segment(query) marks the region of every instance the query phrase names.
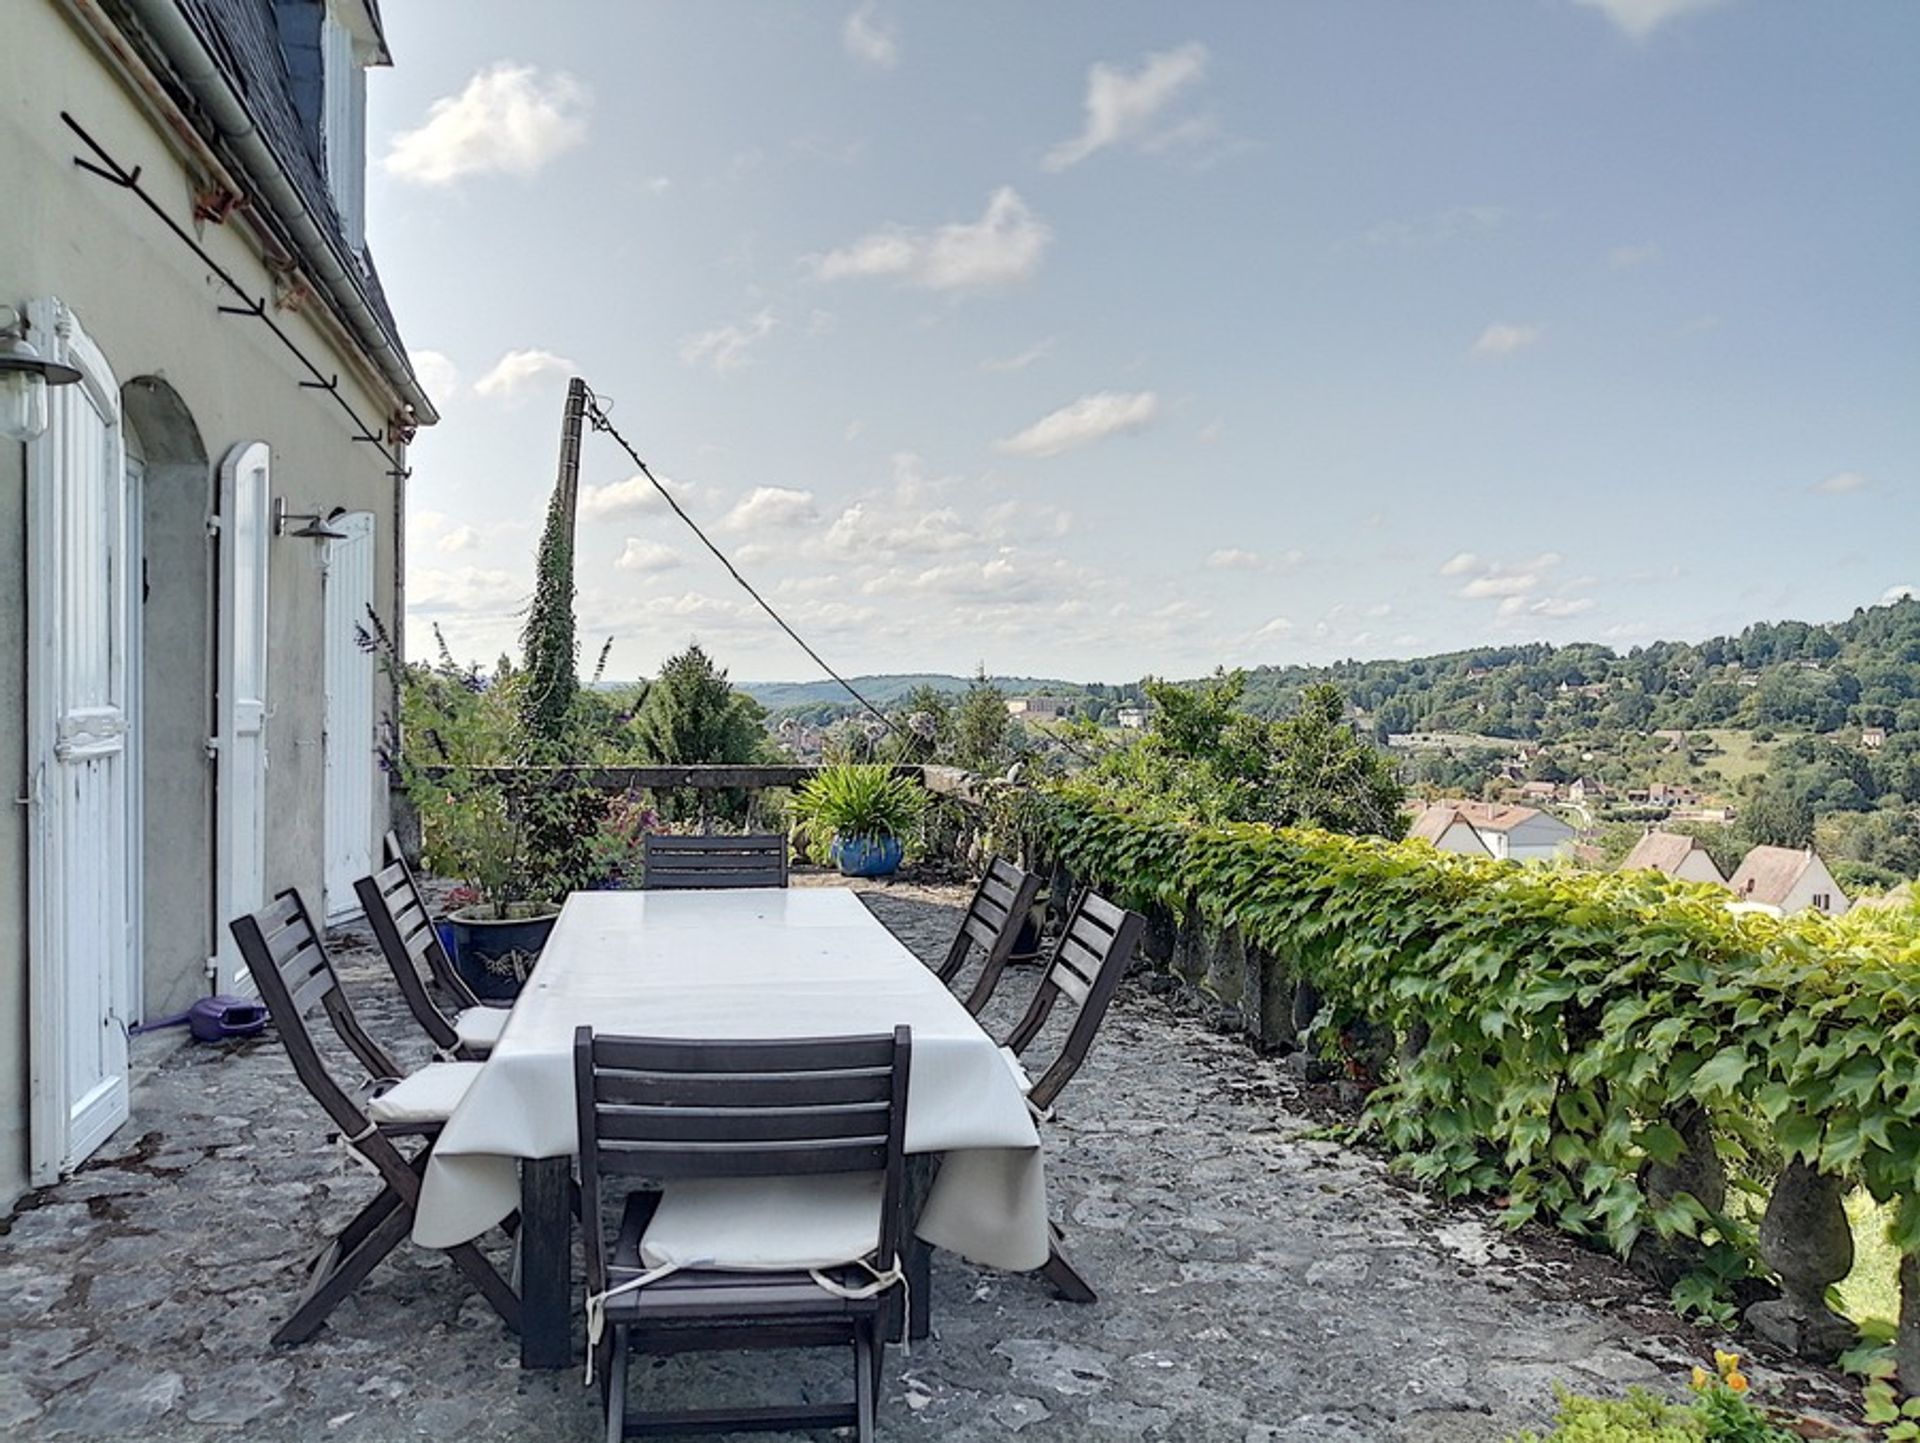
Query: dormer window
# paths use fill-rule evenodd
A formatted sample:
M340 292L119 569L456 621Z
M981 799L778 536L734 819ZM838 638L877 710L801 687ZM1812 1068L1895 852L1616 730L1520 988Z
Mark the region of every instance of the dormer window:
M390 63L375 7L370 0L326 0L321 28L322 84L321 130L328 187L347 240L356 254L365 248L366 71L369 66Z

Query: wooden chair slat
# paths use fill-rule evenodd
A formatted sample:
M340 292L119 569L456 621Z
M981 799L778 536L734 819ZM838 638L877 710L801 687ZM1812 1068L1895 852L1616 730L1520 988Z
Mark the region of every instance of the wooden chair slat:
M598 1084L603 1101L631 1104L723 1108L727 1106L758 1107L797 1106L808 1100L841 1105L868 1102L885 1097L888 1084L886 1073L844 1072L840 1073L751 1075L742 1074L602 1072Z
M786 887L789 867L786 837L777 834L692 836L649 834L645 839L643 855L643 887L647 890L741 887Z
M635 1275L649 1204L631 1197L610 1256L601 1228L603 1180L799 1176L878 1171L884 1178L877 1257L883 1267L898 1256L904 1240L904 1132L912 1034L903 1026L886 1038L818 1039L778 1043L708 1043L596 1037L584 1026L575 1033L574 1053L583 1243L588 1292L604 1292L610 1281ZM855 1424L860 1443L870 1443L880 1377L878 1323L888 1299L836 1297L800 1275L733 1274L692 1268L615 1300L609 1308L607 1434L613 1438L670 1432ZM629 1415L625 1374L631 1350L659 1353L725 1348L840 1346L853 1345L856 1400L849 1405L684 1410L636 1418ZM841 1095L850 1083L873 1095L854 1100ZM662 1105L693 1091L711 1100ZM781 1103L766 1103L769 1088L783 1095Z
M972 898L944 962L935 971L942 981L952 985L964 968L969 951L976 946L985 954L979 974L963 1004L977 1017L996 988L1021 929L1029 915L1041 885L1041 879L996 856L990 862Z
M1061 1051L1047 1068L1038 1074L1028 1094L1034 1105L1045 1110L1076 1073L1084 1061L1146 923L1142 916L1118 907L1088 890L1081 895L1024 1017L1002 1044L1016 1055L1023 1054L1044 1027L1058 998L1065 996L1078 1008Z
M884 1141L887 1103L884 1099L869 1102L801 1108L718 1108L681 1106L597 1105L596 1128L602 1138L667 1141L694 1140L710 1136L722 1126L742 1141L772 1141L786 1139L840 1137L873 1137L876 1126Z

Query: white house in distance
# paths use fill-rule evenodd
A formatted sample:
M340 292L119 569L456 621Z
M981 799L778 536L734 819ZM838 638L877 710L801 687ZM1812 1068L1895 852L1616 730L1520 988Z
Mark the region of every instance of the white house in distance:
M1448 800L1434 803L1414 822L1414 827L1453 839L1451 845L1426 837L1446 850L1467 851L1454 824L1462 823L1472 831L1486 854L1499 859L1519 862L1560 860L1570 855L1576 835L1574 827L1559 818L1533 807L1471 801ZM1450 813L1454 822L1442 820L1440 812Z
M1474 828L1451 804L1437 803L1423 809L1410 825L1407 835L1408 839L1425 841L1443 851L1486 858L1494 855Z
M437 415L413 373L364 243L364 70L389 63L376 0L7 0L0 26L0 353L0 671L0 1204L73 1168L138 1111L127 1028L249 986L225 924L293 885L334 916L353 909L352 879L371 870L389 799L375 754L384 693L375 658L356 643L370 610L399 632L406 442Z
M1820 857L1813 850L1759 846L1751 849L1727 884L1738 902L1765 905L1787 914L1810 908L1832 916L1845 915L1851 904Z
M1621 864L1621 870L1652 870L1683 880L1725 886L1726 879L1700 840L1696 837L1654 829L1647 831L1635 845Z

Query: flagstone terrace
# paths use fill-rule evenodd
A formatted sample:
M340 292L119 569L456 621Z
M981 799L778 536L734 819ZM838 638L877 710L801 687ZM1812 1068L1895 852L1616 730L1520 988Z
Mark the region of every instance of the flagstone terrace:
M1199 1020L1167 994L1166 978L1140 968L1049 1134L1050 1195L1102 1300L1090 1308L1060 1302L1037 1278L987 1273L943 1255L935 1271L935 1337L889 1355L882 1428L888 1438L1149 1438L1309 1443L1410 1440L1492 1443L1547 1417L1556 1383L1604 1393L1637 1383L1673 1388L1708 1350L1632 1272L1564 1243L1506 1237L1485 1208L1448 1208L1393 1180L1383 1162L1325 1139L1316 1120L1328 1092ZM598 1405L576 1373L521 1373L514 1341L434 1253L402 1248L356 1292L310 1345L272 1351L265 1340L297 1289L301 1264L373 1186L335 1147L271 1036L222 1051L141 1038L139 1119L74 1177L23 1202L0 1245L0 1425L19 1438L263 1439L595 1437ZM961 887L900 883L861 885L866 904L929 964L943 956L966 895ZM381 1038L423 1060L385 968L361 933L335 937L345 984ZM1755 1386L1833 1409L1843 1393L1819 1373L1758 1364ZM833 1364L796 1354L790 1370L757 1368L759 1387L830 1392L841 1384ZM715 1386L712 1361L651 1370L636 1386L697 1394ZM987 1022L1004 1028L1023 988L1007 986ZM723 1386L757 1386L743 1366Z

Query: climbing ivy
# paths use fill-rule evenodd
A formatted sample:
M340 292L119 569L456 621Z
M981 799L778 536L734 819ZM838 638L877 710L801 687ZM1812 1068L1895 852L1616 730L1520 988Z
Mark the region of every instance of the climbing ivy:
M1503 1194L1511 1221L1537 1216L1626 1252L1647 1232L1750 1246L1745 1223L1710 1211L1688 1193L1666 1198L1642 1186L1647 1167L1678 1162L1686 1146L1674 1122L1690 1107L1704 1108L1731 1185L1761 1197L1783 1157L1797 1157L1897 1202L1891 1232L1902 1250L1920 1251L1920 905L1830 919L1732 914L1721 891L1642 872L1605 874L1507 864L1440 853L1425 845L1247 824L1202 825L1143 814L1102 789L1072 780L1026 790L1013 804L1031 849L1133 906L1229 930L1312 985L1324 1002L1315 1032L1335 1037L1354 1019L1426 1041L1404 1054L1368 1104L1364 1121L1414 1175L1450 1195Z

